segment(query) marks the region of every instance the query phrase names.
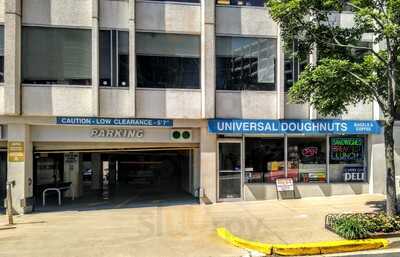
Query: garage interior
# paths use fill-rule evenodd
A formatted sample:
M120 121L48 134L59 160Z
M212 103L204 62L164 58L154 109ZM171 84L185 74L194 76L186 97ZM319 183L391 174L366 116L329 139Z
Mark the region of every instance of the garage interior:
M165 205L197 203L195 195L196 189L193 183L194 172L193 159L193 149L163 148L165 149L132 149L101 151L63 152L42 152L34 154L34 182L35 210L46 210L71 207L79 209L120 208L136 207L142 205ZM69 186L73 189L63 192L62 205L58 206L57 192L46 192L46 205L43 207L43 192L46 188ZM72 199L72 190L74 191L75 200Z
M1 213L5 212L4 205L6 196L6 192L7 188L6 189L7 179L7 152L5 151L0 151L0 213Z

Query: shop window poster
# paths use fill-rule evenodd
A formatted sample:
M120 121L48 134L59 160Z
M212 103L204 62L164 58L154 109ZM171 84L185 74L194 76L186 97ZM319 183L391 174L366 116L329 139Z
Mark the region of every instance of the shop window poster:
M330 152L331 160L338 161L358 161L363 160L363 155L364 157L363 150L364 142L363 138L359 138L350 137L346 138L331 138L330 145Z

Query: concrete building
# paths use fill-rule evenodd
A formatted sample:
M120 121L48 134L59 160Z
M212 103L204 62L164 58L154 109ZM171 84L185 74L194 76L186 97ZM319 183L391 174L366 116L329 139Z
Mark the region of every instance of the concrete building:
M98 197L126 196L149 200L199 199L199 202L270 199L276 199L276 178L293 178L297 195L302 197L344 194L385 193L383 138L378 120L380 115L378 105L373 103L350 106L348 114L332 119L322 117L307 105L288 104L287 91L302 65L299 61L286 58L277 26L263 6L263 1L252 0L234 1L196 0L162 1L134 0L0 0L0 43L1 49L0 122L1 126L0 187L3 199L6 181L15 181L12 189L13 207L17 213L30 212L41 203L42 193L47 188L68 187L64 196L89 201ZM351 12L336 16L337 22L345 25L351 22Z

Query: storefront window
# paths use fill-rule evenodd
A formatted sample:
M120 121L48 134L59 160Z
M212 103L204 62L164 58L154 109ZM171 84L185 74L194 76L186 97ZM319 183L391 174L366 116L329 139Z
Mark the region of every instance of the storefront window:
M245 183L275 183L277 178L292 178L295 183L328 183L328 172L329 174L329 183L368 182L367 171L367 146L366 137L362 136L331 136L328 144L326 135L316 136L298 137L289 135L287 139L287 145L286 147L284 138L265 138L249 137L245 138ZM287 148L287 168L285 172L285 147Z
M275 91L275 67L277 47L276 44L276 39L266 38L229 37L223 36L218 36L216 43L216 84L217 90L248 90L271 91Z
M284 138L245 138L245 183L275 183L276 179L285 177L284 158Z
M330 138L330 182L367 182L366 152L366 143L365 137L356 137L348 136L346 137L334 137Z
M293 178L294 182L306 183L317 182L327 182L326 161L326 137L308 137L294 138L288 137L288 177Z

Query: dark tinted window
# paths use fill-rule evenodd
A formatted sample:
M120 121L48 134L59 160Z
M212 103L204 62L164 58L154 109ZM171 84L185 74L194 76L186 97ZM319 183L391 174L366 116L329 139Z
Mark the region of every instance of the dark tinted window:
M193 58L154 56L143 56L137 55L138 87L161 88L199 88L199 70L200 62L199 58Z
M137 75L138 87L147 88L200 88L200 40L199 36L170 34L150 33L136 33L137 67Z
M100 86L112 86L125 87L129 85L129 33L127 32L111 30L113 31L105 30L100 31L100 57L99 55L100 63Z
M91 85L91 31L84 29L45 28L43 27L23 27L22 34L22 79L23 83L38 84L59 84L82 85Z
M216 54L216 85L218 90L256 90L271 91L275 90L275 76L276 54L276 39L270 39L248 38L238 37L217 37Z

